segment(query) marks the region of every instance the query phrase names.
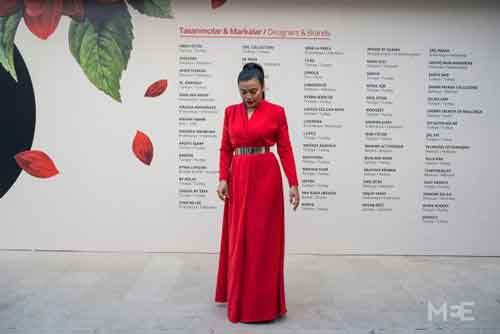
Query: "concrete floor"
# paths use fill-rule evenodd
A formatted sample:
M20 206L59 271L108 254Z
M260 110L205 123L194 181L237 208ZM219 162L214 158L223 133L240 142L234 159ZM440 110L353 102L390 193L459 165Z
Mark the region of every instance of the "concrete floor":
M226 319L226 305L213 303L217 261L217 254L149 253L107 253L0 251L0 334L24 333L49 334L91 333L218 334L321 334L325 333L346 334L437 333L500 334L500 258L474 257L355 256L286 255L285 278L288 315L274 322L259 324L233 324ZM474 320L462 321L453 316L453 306L464 302L475 302L473 306L466 306ZM437 309L447 302L448 318L445 322L442 313L428 321L428 301Z

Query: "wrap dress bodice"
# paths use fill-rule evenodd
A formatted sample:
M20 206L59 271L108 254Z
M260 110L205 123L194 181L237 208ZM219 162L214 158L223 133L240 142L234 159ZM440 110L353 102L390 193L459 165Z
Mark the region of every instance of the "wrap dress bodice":
M272 146L276 144L279 157L290 187L298 185L298 181L293 152L289 136L287 119L284 108L281 106L262 99L257 106L249 119L244 103L230 105L225 109L222 138L220 147L219 180L227 180L230 167L233 157L233 151L236 147L255 146Z

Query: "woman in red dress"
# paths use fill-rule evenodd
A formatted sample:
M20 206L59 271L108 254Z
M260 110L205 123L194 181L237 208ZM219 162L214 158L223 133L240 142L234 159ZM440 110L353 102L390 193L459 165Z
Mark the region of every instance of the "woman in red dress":
M284 200L282 176L278 161L269 147L276 144L279 157L289 185L289 199L294 211L299 205L298 182L293 152L289 137L287 121L284 108L265 99L264 90L264 74L261 66L254 63L247 63L238 76L238 86L243 102L226 107L220 149L218 197L224 201L223 221L215 298L215 302L227 302L227 315L230 322L257 322L274 320L287 312L284 287Z

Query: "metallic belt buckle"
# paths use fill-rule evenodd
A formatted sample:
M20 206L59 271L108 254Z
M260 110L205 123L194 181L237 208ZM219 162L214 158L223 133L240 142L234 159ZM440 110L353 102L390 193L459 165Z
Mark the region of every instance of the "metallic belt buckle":
M253 154L262 152L266 151L265 148L261 147L238 147L237 152L237 154Z

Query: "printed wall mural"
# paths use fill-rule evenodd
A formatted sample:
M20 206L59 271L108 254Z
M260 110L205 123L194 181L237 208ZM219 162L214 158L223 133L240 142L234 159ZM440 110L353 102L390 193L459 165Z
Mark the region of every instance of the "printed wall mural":
M0 88L4 97L0 116L2 133L6 139L0 145L0 198L10 189L22 170L37 178L49 178L59 174L57 163L53 161L48 153L32 148L35 126L36 105L29 71L15 45L15 37L18 28L22 21L32 33L42 40L47 40L56 30L62 17L67 16L71 21L68 33L68 47L76 62L90 83L116 102L121 102L120 81L123 73L127 68L133 49L134 32L132 18L130 14L131 8L144 15L161 19L175 19L172 0L55 0L40 1L36 0L1 0L0 6ZM138 129L132 140L132 151L136 158L145 165L150 165L153 158L153 144L147 134ZM147 87L144 96L150 98L158 97L166 91L168 84L168 79L160 79ZM227 0L211 0L209 5L212 10L221 7Z
M2 136L0 143L0 199L8 191L15 182L21 172L21 168L16 164L15 155L30 149L34 138L36 109L34 92L28 70L17 48L12 45L11 52L11 61L15 66L17 74L17 82L13 80L10 74L0 66L0 88L1 92L0 123L0 132Z

